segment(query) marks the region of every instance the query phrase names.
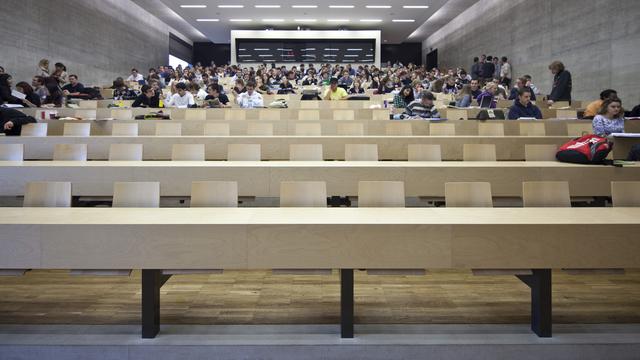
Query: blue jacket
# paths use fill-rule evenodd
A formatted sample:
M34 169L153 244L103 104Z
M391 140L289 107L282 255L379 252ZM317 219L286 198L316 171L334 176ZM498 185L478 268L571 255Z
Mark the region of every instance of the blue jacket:
M536 106L531 103L531 102L527 104L527 106L522 105L516 98L513 105L509 110L508 119L515 120L526 117L531 118L542 119L542 115L540 109Z

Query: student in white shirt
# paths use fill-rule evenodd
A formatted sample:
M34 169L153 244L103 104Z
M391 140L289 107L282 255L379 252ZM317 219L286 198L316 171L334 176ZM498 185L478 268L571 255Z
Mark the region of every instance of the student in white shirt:
M137 69L133 68L131 71L131 75L127 78L127 81L135 81L137 82L144 81L144 79L143 75L139 73Z
M238 95L236 100L238 104L241 108L249 108L264 107L263 100L262 96L257 92L255 90L256 83L250 80L245 86L246 87L246 91Z
M195 102L194 98L192 94L186 90L186 85L183 83L179 83L175 85L177 92L170 97L165 105L168 107L187 108L195 106Z

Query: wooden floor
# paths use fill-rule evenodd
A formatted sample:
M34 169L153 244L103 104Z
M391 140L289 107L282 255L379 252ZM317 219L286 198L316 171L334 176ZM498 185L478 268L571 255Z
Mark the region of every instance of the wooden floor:
M161 322L172 324L316 324L339 323L339 279L336 271L330 276L273 275L265 271L229 271L219 275L204 275L174 276L162 288ZM371 276L356 270L356 322L361 324L392 323L527 323L529 319L529 289L513 276L474 276L468 271L433 271L424 276ZM21 277L0 277L0 323L11 324L138 324L140 317L140 272L134 272L131 277L95 277L71 276L65 271L32 271ZM554 323L640 323L640 269L622 275L572 276L558 270L553 273Z

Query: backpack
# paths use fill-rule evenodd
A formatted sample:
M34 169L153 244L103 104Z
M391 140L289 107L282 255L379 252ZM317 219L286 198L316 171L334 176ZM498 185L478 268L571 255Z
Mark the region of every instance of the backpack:
M591 134L576 138L568 142L561 146L556 155L556 160L563 162L583 164L601 164L605 163L605 159L609 153L613 148L613 143L609 142L606 138Z
M288 108L287 101L283 99L276 99L276 100L270 103L268 107L271 108Z

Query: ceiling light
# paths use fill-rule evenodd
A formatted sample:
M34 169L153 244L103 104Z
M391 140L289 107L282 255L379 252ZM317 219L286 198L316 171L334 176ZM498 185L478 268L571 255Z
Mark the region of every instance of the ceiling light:
M256 5L253 7L258 8L279 8L282 6L278 5Z
M256 48L253 50L258 51L268 51L271 49L267 48Z
M218 19L201 18L197 19L196 20L196 21L201 22L217 22L220 20Z
M319 6L315 5L293 5L290 7L295 8L316 8Z
M262 19L262 22L284 22L284 19Z
M387 9L393 7L390 5L366 5L366 8L373 9Z
M364 49L358 48L348 48L347 51L361 51Z
M415 22L415 20L413 19L393 19L392 22Z
M296 19L293 21L298 22L315 22L318 20L316 19Z
M250 22L253 20L251 19L229 19L230 22Z
M404 5L403 8L408 9L426 9L430 7L426 5L425 5Z
M180 5L181 8L205 8L208 6L204 5Z
M326 48L323 50L328 51L339 51L339 49L337 48Z
M329 5L329 8L342 8L340 9L349 8L354 8L354 5Z
M360 19L360 22L382 22L382 20L380 19Z
M218 8L244 8L244 5L218 5Z
M329 19L326 21L331 22L350 22L350 20L348 19Z

